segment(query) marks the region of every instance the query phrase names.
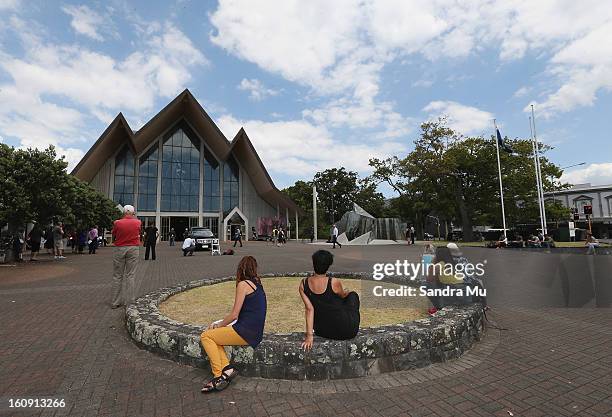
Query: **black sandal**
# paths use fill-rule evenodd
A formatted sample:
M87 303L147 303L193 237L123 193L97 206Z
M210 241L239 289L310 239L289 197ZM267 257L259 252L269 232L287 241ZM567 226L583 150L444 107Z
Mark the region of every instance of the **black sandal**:
M214 389L215 391L215 387L214 380L217 378L214 378L209 381L204 386L201 390L202 393L208 393L213 391Z
M238 374L238 370L235 367L231 365L228 365L222 369L222 375L228 381L228 385ZM229 371L232 371L231 374L226 373Z
M225 373L222 376L214 378L205 385L201 390L202 393L209 393L213 391L222 391L226 389L230 384L231 380Z

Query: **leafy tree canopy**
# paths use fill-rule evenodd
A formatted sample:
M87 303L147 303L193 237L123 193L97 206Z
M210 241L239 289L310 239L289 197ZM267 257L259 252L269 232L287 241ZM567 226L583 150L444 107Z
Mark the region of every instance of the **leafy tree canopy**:
M59 159L53 146L44 150L32 149L16 149L5 144L0 144L0 226L8 224L13 228L22 227L27 223L34 222L45 225L55 221L60 221L78 228L85 228L96 224L100 227L109 228L120 213L113 202L87 184L66 172L67 164L63 157Z
M370 163L374 171L370 178L377 184L386 183L397 193L400 203L391 205L398 210L401 217L413 219L420 226L431 212L463 227L464 239L471 240L473 224L502 226L495 142L493 138L475 137L463 137L448 127L444 119L422 123L420 137L415 140L415 149L404 157L393 157L383 160L371 158ZM530 139L505 139L515 153L500 152L507 223L511 226L521 223L536 223L539 215L535 182L535 169L532 156L533 146ZM564 188L569 184L555 184L563 172L543 155L552 147L539 143L543 186L545 190ZM550 207L555 215L568 217L561 207Z

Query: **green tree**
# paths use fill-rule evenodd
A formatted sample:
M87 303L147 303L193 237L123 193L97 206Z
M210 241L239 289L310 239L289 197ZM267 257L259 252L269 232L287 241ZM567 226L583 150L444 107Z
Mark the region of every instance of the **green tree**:
M420 136L415 142L415 149L402 159L395 157L384 160L372 159L369 164L375 169L371 179L378 183L384 182L390 185L403 201L402 207L404 216L414 220L419 232L427 215L434 212L447 220L461 224L465 240L472 240L472 228L474 224L488 224L502 226L501 216L495 140L481 137L463 137L447 127L444 119L422 123ZM534 165L532 156L532 142L527 139L512 139L505 138L515 152L511 155L505 152L500 154L504 187L504 196L508 225L516 225L520 223L536 222L538 215ZM553 185L550 179L561 177L561 170L543 155L551 148L540 143L541 167L545 190L551 190Z
M326 237L332 222L338 222L345 212L353 209L353 203L356 203L375 216L381 216L385 209L385 201L382 193L378 192L376 183L367 178L361 180L356 172L348 171L344 168L334 168L316 173L312 181L298 181L293 185L282 190L299 206L306 211L300 218L300 235L309 231L313 224L312 201L312 188L314 184L317 188L317 214L318 234Z
M317 188L319 200L324 209L330 224L339 220L344 213L353 209L353 203L356 203L370 213L375 216L381 215L384 207L384 196L376 190L377 183L368 178L360 179L358 173L352 171L348 171L343 167L329 169L316 173L312 182Z
M110 227L112 220L118 216L119 212L112 201L89 186L66 172L67 164L63 158L58 158L55 149L51 146L45 150L31 149L17 149L0 143L0 225L9 224L12 228L21 227L30 222L45 224L58 220L81 227L86 227L98 223L102 227Z

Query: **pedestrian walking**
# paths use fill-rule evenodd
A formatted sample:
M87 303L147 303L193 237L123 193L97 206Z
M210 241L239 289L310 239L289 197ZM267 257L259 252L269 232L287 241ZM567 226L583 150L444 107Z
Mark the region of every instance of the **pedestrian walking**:
M89 254L95 254L98 246L98 230L97 225L95 225L89 230L88 235L88 242Z
M144 233L145 253L145 260L149 260L149 255L151 252L151 259L154 260L156 259L156 254L155 250L156 248L156 244L159 234L158 229L155 225L151 225L146 228Z
M310 229L310 243L313 243L315 235L314 230L314 226L311 226Z
M278 246L278 243L279 231L275 226L272 231L272 241L274 246Z
M22 237L21 231L18 231L13 234L12 245L12 247L14 255L15 260L18 262L22 262L23 260L23 252L24 240Z
M78 254L83 254L84 247L87 245L88 233L87 231L83 230L79 230L77 234Z
M60 222L54 226L52 234L53 235L54 251L54 259L65 259L64 254L64 231L62 222Z
M332 227L332 231L331 231L333 247L335 250L336 244L341 248L343 246L337 241L338 235L338 229L335 224Z
M73 228L69 234L69 246L71 247L71 251L73 254L77 252L77 243L78 237L77 230Z
M129 205L124 205L124 217L115 221L113 226L112 233L114 239L113 268L112 290L111 307L114 309L133 302L135 297L134 292L134 282L139 253L139 235L141 227L141 222L135 216L135 210L133 206Z
M234 243L233 247L236 247L237 243L240 243L240 247L243 247L242 240L242 235L240 227L236 227L234 233L234 239L233 237Z
M28 236L31 252L30 261L37 261L37 258L40 248L42 236L42 231L38 225L39 224L34 224L34 225Z
M410 228L410 232L411 244L414 245L415 243L415 230L414 226L411 226Z
M169 246L175 246L176 233L175 232L174 228L171 228L169 234Z
M45 240L44 247L49 255L55 254L55 249L53 238L53 228L54 227L50 226L45 230L44 236Z
M286 237L284 229L281 227L279 230L279 235L278 239L280 246L283 246L284 243L286 243Z

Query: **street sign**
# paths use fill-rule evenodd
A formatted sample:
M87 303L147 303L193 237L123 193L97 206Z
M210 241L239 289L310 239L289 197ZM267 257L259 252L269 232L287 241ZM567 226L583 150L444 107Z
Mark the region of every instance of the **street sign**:
M584 214L587 215L592 215L592 205L584 205L583 208Z
M575 224L574 222L568 222L569 230L569 236L575 238L576 233Z

